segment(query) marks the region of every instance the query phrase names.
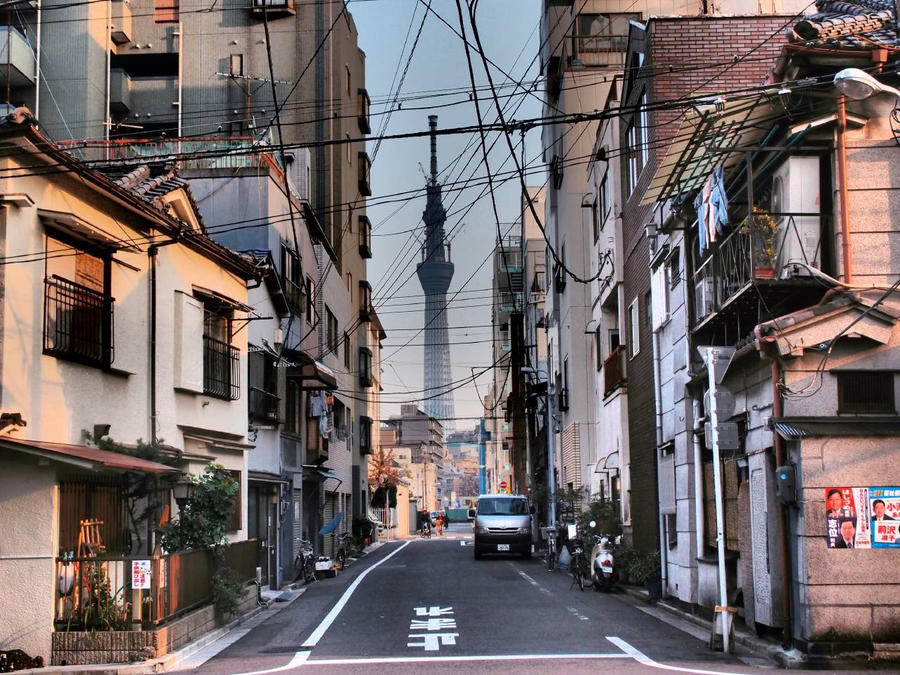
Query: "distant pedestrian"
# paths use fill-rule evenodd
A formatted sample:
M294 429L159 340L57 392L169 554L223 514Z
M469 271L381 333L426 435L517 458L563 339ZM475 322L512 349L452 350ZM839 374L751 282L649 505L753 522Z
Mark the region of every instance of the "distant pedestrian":
M444 521L443 518L443 513L439 512L436 519L435 524L436 528L436 532L439 537L442 533Z

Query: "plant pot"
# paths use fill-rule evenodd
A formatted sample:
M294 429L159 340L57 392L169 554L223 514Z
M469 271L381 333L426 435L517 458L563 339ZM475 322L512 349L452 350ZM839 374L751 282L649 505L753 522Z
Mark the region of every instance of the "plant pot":
M662 599L662 583L661 579L654 579L646 582L646 587L649 597L650 601Z

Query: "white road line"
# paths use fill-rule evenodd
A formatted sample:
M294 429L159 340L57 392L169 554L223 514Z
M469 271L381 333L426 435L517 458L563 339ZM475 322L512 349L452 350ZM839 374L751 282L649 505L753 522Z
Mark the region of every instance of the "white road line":
M311 649L316 646L318 642L337 617L355 590L365 577L372 571L408 546L410 542L406 541L393 552L361 573L346 590L339 600L327 615L302 645L302 647Z
M521 570L517 570L519 575L526 580L533 586L535 587L541 592L548 595L552 594L550 590L544 587L538 582L525 572Z
M533 660L624 659L632 658L628 655L620 653L605 654L599 653L588 653L584 654L531 654L509 655L434 656L412 657L379 657L356 659L326 659L305 661L303 667L311 667L315 666L390 664L442 662L506 661Z
M261 675L285 671L302 666L304 662L306 662L310 654L309 650L308 651L296 652L294 656L288 664L275 668L257 671L250 671L238 674L239 675Z
M719 671L698 669L668 665L656 662L620 638L613 636L606 636L606 639L614 644L627 655L644 665L665 670L669 670L688 673L696 673L702 675L734 675L725 671Z

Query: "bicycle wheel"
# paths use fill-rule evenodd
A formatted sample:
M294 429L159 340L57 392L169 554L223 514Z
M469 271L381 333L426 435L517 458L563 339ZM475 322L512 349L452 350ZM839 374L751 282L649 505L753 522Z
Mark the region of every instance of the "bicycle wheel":
M574 581L578 586L580 591L583 591L584 587L584 582L582 572L582 567L580 559L580 556L574 556L571 562L571 570Z
M344 550L340 549L336 556L336 560L339 570L344 570L346 561L346 554Z
M315 567L314 556L311 554L306 557L304 568L304 582L309 583L315 580Z
M295 558L293 564L293 568L294 576L293 581L296 582L304 573L304 560L302 554L298 554Z

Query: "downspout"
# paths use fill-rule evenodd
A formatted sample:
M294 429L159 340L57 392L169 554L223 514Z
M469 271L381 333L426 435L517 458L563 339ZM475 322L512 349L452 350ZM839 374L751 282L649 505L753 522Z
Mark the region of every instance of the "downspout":
M778 501L778 519L781 532L781 541L780 572L782 579L782 590L781 597L784 622L782 634L782 646L788 650L792 645L792 629L791 572L792 566L788 525L787 504ZM754 329L757 348L762 358L770 361L773 408L773 419L780 419L783 415L783 402L779 385L782 373L778 359L768 354L765 350L765 345L771 340L761 335L759 324ZM773 442L776 466L784 466L787 462L784 440L777 432L773 432Z
M36 17L36 43L35 58L36 68L35 85L36 83L34 110L35 115L40 119L40 94L41 60L42 30L42 0L37 0Z
M656 444L657 480L659 483L659 450L663 442L661 392L661 373L660 362L659 333L657 329L652 334L654 385L655 420L656 432ZM667 542L665 528L666 519L664 514L658 513L660 555L661 577L662 593L667 593Z
M851 265L849 236L850 230L848 200L847 156L846 141L845 137L847 125L845 95L838 98L837 106L838 118L836 145L837 156L841 229L842 281L846 284L852 284L852 269Z
M157 437L156 376L156 354L157 350L156 337L157 302L157 261L158 245L151 245L148 249L148 255L150 271L149 341L150 345L149 364L149 371L150 431L149 435L151 444L155 444Z
M693 425L693 460L695 515L695 534L696 558L702 557L705 547L705 514L703 496L703 469L702 448L699 435L700 403L695 397L692 401Z
M110 112L111 88L111 27L112 23L111 8L111 4L112 0L107 0L106 5L107 10L106 17L106 21L105 64L106 68L105 89L105 139L108 143L110 137L112 122ZM107 142L106 156L109 160L109 145Z

